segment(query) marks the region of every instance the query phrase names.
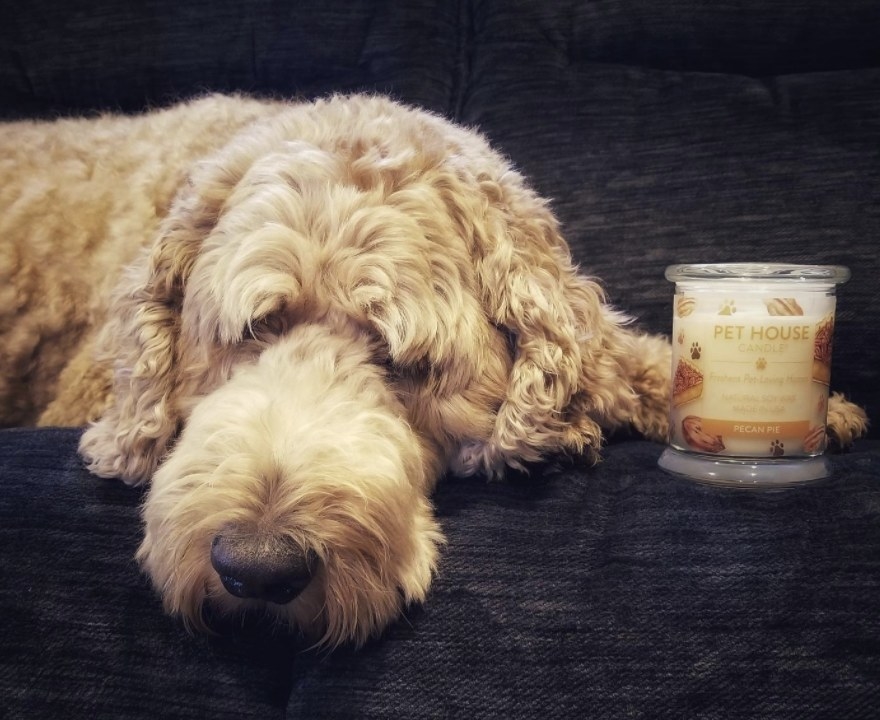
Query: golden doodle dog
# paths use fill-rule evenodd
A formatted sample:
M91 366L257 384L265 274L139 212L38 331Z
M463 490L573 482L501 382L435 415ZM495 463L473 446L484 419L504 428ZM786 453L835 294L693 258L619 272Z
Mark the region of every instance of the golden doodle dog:
M0 131L0 425L89 425L79 449L92 473L132 484L150 483L143 510L145 533L137 557L172 613L201 628L206 603L228 612L260 607L326 645L364 641L394 619L406 603L426 597L443 539L430 502L432 487L444 472L495 475L554 453L572 453L596 460L604 432L628 426L657 441L666 438L671 353L666 340L634 332L625 316L608 307L598 283L578 272L549 207L481 136L432 115L379 97L353 96L299 104L213 96L140 116L6 123ZM837 395L830 407L829 431L844 445L865 429L864 413Z

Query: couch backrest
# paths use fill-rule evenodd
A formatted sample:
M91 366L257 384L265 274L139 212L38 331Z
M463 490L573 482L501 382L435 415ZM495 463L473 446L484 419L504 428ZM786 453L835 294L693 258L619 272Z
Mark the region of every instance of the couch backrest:
M655 331L669 332L672 288L662 277L669 263L755 260L845 264L853 269L853 280L840 292L834 384L880 414L880 303L877 241L880 229L880 4L873 0L703 3L688 0L611 0L604 2L525 0L304 1L148 0L138 3L86 0L32 0L0 8L0 117L45 116L110 109L132 111L210 90L309 97L335 91L368 90L389 93L482 129L553 201L578 261L604 280L611 299Z

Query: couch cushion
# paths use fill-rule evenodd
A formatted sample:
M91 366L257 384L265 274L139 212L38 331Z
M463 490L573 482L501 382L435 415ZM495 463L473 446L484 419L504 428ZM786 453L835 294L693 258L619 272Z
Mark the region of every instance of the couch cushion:
M875 415L880 411L880 299L875 280L880 274L876 237L880 237L880 61L870 28L880 27L880 7L862 3L852 17L843 13L831 19L815 4L803 3L803 13L748 12L740 4L705 10L679 8L680 26L671 22L675 6L644 3L533 3L485 2L475 8L467 94L458 115L462 121L480 127L553 202L574 253L586 271L601 277L612 301L655 332L670 333L672 286L663 279L664 268L672 263L745 261L844 264L854 272L850 283L840 288L832 382ZM807 51L818 16L828 19L823 44ZM675 40L687 27L692 31L681 44ZM738 59L727 51L735 46L742 55Z
M210 89L311 96L334 91L385 91L482 129L553 201L578 262L603 280L612 300L655 332L670 332L672 287L662 278L665 266L676 262L769 261L845 264L853 269L853 279L840 293L832 383L876 415L880 412L880 299L875 280L879 276L880 118L880 4L859 0L833 6L818 0L769 7L758 0L702 8L684 0L660 4L644 0L538 3L522 0L447 3L437 0L400 4L335 0L281 6L270 3L152 1L135 6L63 0L37 0L0 14L0 115L46 114L112 108L131 110Z
M234 91L290 97L367 89L395 93L440 112L449 108L459 51L456 28L459 13L455 5L436 0L391 4L360 0L316 0L282 4L261 0L245 3L226 0L199 0L183 3L172 0L151 0L140 3L96 3L89 0L36 0L25 7L6 6L0 13L0 116L42 115L112 109L131 111L208 91Z
M88 475L75 455L78 430L0 430L0 613L0 693L9 718L192 718L351 717L762 717L873 717L880 685L880 491L877 482L880 442L865 442L853 453L832 458L836 476L826 483L785 492L764 494L710 489L668 476L655 467L661 447L644 442L623 442L607 448L604 461L594 468L553 463L493 484L477 479L448 479L440 484L434 504L449 541L427 604L413 608L380 639L357 651L344 648L327 656L253 622L227 625L224 635L191 637L179 622L163 615L160 602L132 560L140 535L138 512L142 492Z

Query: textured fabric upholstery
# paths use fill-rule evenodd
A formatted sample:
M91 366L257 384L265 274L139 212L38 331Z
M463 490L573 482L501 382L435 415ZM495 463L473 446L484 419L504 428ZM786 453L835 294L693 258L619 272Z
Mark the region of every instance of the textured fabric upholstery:
M668 476L654 469L660 448L640 440L612 444L603 463L591 470L555 464L502 483L449 479L436 492L436 506L449 543L430 599L365 648L321 655L254 622L215 637L191 637L164 614L131 558L139 541L137 493L81 470L75 454L78 430L17 430L0 433L0 471L5 491L0 496L0 604L4 616L0 678L9 717L147 718L388 717L552 717L873 718L880 685L878 467L880 444L866 441L857 452L835 458L832 481L782 494L718 491Z

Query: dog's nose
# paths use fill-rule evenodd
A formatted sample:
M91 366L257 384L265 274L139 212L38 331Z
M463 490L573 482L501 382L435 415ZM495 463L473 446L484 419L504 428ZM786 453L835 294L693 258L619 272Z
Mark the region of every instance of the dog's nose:
M304 549L297 544L286 539L270 538L255 532L248 532L233 526L227 526L214 537L211 549L211 562L225 589L236 597L262 600L279 604L289 603L306 588L315 572L317 564L317 556L312 549Z

